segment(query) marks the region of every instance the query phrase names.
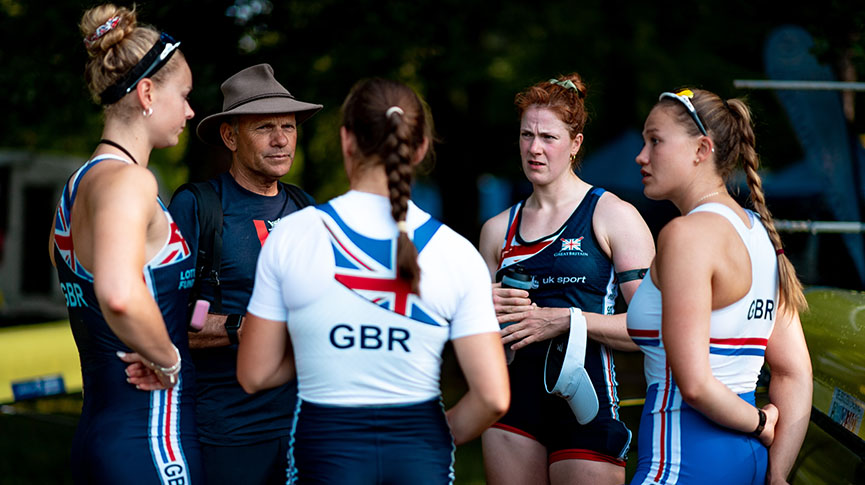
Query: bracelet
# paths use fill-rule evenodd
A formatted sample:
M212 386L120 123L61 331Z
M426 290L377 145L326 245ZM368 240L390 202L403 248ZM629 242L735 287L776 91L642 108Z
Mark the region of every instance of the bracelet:
M766 421L766 415L763 410L758 408L757 410L758 412L759 421L758 425L755 430L751 434L751 435L758 438L764 429Z
M177 357L176 363L169 367L162 367L155 363L151 362L154 370L166 376L171 377L176 376L179 372L181 368L181 357L178 350L176 346L172 344L174 350Z

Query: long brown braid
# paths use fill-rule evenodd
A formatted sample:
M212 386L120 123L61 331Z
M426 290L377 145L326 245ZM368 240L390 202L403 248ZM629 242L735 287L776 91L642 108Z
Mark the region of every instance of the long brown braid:
M776 251L778 260L780 291L780 305L789 310L795 309L801 312L806 310L808 306L801 283L791 262L784 253L781 238L775 226L773 217L767 206L760 176L758 172L759 164L752 118L750 110L743 100L736 98L725 101L717 95L705 90L693 89L694 96L691 100L714 143L716 168L723 179L727 181L740 161L745 172L750 192L750 199L754 208L759 214L762 222ZM658 102L676 110L678 121L694 136L700 135L699 129L682 104L670 98L665 98Z
M383 163L386 172L392 218L399 224L405 221L411 194L411 184L413 172L412 161L425 138L432 140L432 126L426 105L411 88L398 82L377 78L363 81L354 86L343 105L343 126L354 135L359 149L366 159L364 163ZM417 262L417 250L407 231L400 230L397 242L397 274L410 283L412 292L419 295L420 269Z

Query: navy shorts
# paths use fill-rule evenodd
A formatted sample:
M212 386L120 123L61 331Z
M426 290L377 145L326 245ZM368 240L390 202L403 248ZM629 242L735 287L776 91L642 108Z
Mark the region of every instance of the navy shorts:
M516 352L514 360L509 366L511 398L510 408L506 415L492 427L516 433L534 439L546 447L550 464L561 460L576 459L606 462L624 466L631 439L631 432L619 418L615 374L611 350L592 340L587 340L585 367L594 385L599 402L598 416L585 425L580 425L564 398L547 393L544 387L544 362L550 341L538 342Z
M313 484L369 485L380 484L439 485L453 483L453 461L454 445L440 400L436 399L418 404L381 407L348 407L320 405L300 401L291 449L288 483Z

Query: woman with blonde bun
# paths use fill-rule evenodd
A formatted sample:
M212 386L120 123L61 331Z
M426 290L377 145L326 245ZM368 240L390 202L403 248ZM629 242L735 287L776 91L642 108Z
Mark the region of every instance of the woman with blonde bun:
M194 115L187 101L193 78L177 42L166 34L138 24L135 10L107 4L90 9L83 15L80 25L89 57L84 76L94 99L104 107L105 124L100 141L90 159L70 177L57 208L48 250L65 296L72 330L80 356L84 391L83 409L72 449L73 481L84 484L196 484L201 474L193 405L192 368L185 364L188 358L186 311L187 292L194 274L193 256L157 193L157 182L147 166L151 150L176 145L187 120Z

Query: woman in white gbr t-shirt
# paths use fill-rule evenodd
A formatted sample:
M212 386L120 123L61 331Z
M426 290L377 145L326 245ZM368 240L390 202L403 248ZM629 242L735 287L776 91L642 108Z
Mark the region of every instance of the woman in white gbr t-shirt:
M262 250L238 356L238 380L248 392L276 386L297 375L299 395L288 474L289 482L442 484L453 482L453 446L474 438L506 411L509 400L507 374L484 261L469 242L409 201L412 166L426 157L431 137L431 123L420 99L409 87L393 81L374 79L356 84L343 105L342 148L351 191L320 206L307 208L282 220L269 237ZM450 340L468 384L468 392L445 414L440 399L439 379L442 349Z

